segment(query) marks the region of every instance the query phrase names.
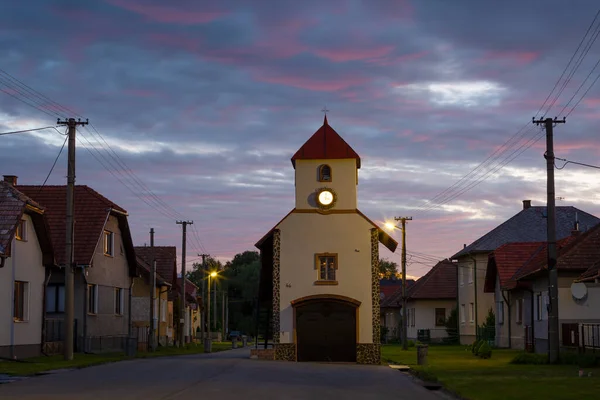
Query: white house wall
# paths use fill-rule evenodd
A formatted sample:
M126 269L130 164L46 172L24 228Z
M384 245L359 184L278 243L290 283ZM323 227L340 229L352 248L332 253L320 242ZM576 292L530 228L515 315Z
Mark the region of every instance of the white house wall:
M342 209L353 210L357 208L357 171L355 159L343 159L339 160L297 160L295 173L296 179L296 209L315 209L315 199L311 196L317 188L324 187L328 187L334 190L338 195L335 209ZM326 164L331 166L332 182L317 182L319 165Z
M362 343L372 343L371 247L371 239L370 232L372 225L359 215L355 213L322 215L317 213L291 213L278 227L281 233L280 302L280 343L294 343L294 315L291 301L310 295L331 294L346 296L361 302L358 312L359 316L358 321L359 325L357 342ZM315 253L338 253L338 269L336 273L337 285L314 285L319 273L315 266Z
M4 306L0 308L0 356L8 357L10 353L11 339L11 331L14 327L12 343L15 347L15 357L20 358L40 355L41 345L45 270L43 263L43 257L35 230L30 217L24 213L23 218L26 222L26 241L13 239L11 252L11 256L6 259L4 268L0 269L0 295ZM21 322L13 322L13 267L15 274L15 280L27 282L25 321Z
M436 326L435 315L435 308L444 308L446 320L450 315L452 309L456 307L456 300L416 300L407 302L407 310L414 310L415 315L414 320L414 326L411 318L408 318L409 323L407 327L407 337L412 340L417 340L419 330L430 330L430 337L432 341L440 341L448 336L446 330L445 326Z

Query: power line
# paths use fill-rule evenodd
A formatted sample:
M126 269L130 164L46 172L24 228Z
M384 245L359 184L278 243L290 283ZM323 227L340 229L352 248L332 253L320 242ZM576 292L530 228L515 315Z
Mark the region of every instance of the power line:
M584 166L597 169L600 169L600 166L597 166L579 162L573 161L568 160L556 157L553 158L556 160L564 161L565 162L562 167L560 167L556 166L556 163L554 164L556 168L560 170L564 169L566 165L570 163L573 164Z
M23 133L38 131L49 129L54 129L58 131L59 133L61 132L57 130L56 127L50 126L46 126L48 127L35 128L24 130L15 131L7 132L0 133L0 136L16 134Z
M67 136L61 147L57 156L54 161L50 170L47 175L38 192L38 196L40 194L43 188L47 182L53 171L68 140L68 136Z

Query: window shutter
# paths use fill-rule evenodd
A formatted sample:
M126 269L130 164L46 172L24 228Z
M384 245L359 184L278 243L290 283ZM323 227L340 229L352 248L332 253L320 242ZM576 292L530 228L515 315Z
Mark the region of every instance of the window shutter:
M122 288L119 289L120 293L120 308L121 314L125 315L124 309L125 311L124 302L124 289Z
M98 312L98 287L97 285L93 285L94 304L94 313L97 314Z

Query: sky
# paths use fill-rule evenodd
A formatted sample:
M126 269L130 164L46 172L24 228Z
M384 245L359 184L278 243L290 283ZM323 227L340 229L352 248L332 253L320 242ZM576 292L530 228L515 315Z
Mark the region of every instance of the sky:
M156 230L156 245L181 245L181 227L174 220L194 220L188 229L187 260L190 265L204 252L224 260L249 249L294 206L294 171L289 158L322 125L324 106L330 124L362 158L358 190L360 211L381 224L397 216L413 216L407 225L408 276L424 275L436 259L448 257L521 210L524 198L536 205L546 205L546 171L543 132L531 123L532 117L570 117L555 129L555 156L592 165L600 164L598 137L600 85L591 86L600 69L591 70L600 58L600 43L593 43L576 71L561 76L599 8L595 0L484 1L406 0L251 1L33 0L25 2L6 2L0 15L0 132L56 125L56 116L89 118L91 125L78 129L77 184L89 185L128 211L135 245L149 244L150 227ZM50 129L0 137L0 173L18 175L20 184L43 183L65 139L57 131ZM572 205L600 217L600 182L597 169L571 164L555 172L557 205ZM46 184L66 184L66 154L64 150ZM394 255L382 247L381 256L400 263L400 246ZM27 88L43 94L46 98L35 97Z

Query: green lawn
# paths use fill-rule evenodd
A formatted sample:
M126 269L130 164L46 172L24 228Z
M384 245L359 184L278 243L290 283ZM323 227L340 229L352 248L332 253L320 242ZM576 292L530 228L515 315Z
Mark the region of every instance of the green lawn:
M597 398L600 388L600 368L585 369L586 374L592 371L592 377L578 377L579 367L571 365L519 365L509 364L510 360L520 352L511 350L493 350L491 359L484 360L465 350L467 346L429 346L428 366L416 366L416 349L412 348L404 352L399 345L383 345L382 350L382 360L410 366L417 375L427 380L437 380L449 390L469 400L494 400L575 399L580 400Z
M22 376L33 375L41 372L58 369L69 368L80 368L112 362L120 361L133 358L124 356L122 353L110 354L82 354L76 353L73 360L69 361L65 361L62 355L52 356L45 357L45 356L27 359L22 362L0 360L0 374L5 374ZM190 344L183 348L169 347L159 347L156 352L138 352L136 358L145 358L196 354L203 353L203 346L200 344ZM212 348L213 352L228 350L232 348L231 342L214 342Z

